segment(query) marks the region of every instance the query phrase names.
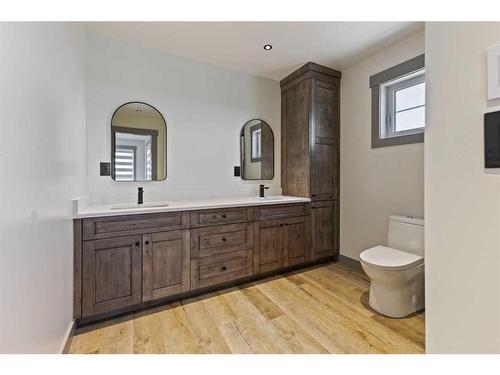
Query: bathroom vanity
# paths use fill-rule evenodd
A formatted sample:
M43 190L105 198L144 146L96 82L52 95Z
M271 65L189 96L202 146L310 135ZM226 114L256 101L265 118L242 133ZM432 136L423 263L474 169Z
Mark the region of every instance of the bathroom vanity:
M74 221L75 247L74 260L74 317L81 323L91 321L156 304L236 284L315 262L334 258L337 254L331 215L310 215L316 208L311 206L310 199L284 196L273 199L249 198L218 199L180 202L156 209L113 209L103 206L82 210Z
M260 197L148 203L133 205L90 207L76 212L74 223L74 317L81 323L87 322L247 281L339 256L339 98L340 72L314 63L308 63L281 81L281 186L284 196L263 198L265 186L261 185ZM157 109L146 103L130 102L117 107L111 119L111 178L117 183L136 181L161 181L167 178L166 140L167 128L165 118ZM244 180L269 181L274 178L275 142L272 127L263 119L253 119L246 122L239 133L240 161L241 174L234 173ZM141 190L137 203L144 201Z

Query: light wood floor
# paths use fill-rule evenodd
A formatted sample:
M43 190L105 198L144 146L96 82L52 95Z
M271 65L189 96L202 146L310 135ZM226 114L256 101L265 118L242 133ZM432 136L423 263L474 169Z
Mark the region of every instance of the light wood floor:
M326 264L186 300L81 329L76 333L71 343L69 353L420 353L424 352L424 313L415 314L405 319L392 319L378 315L368 307L368 280L361 269L348 262L341 262Z

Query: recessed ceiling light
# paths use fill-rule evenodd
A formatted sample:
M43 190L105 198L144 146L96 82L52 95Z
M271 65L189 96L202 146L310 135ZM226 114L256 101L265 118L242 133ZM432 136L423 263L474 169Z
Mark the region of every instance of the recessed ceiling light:
M266 44L265 46L264 44L264 48L266 51L270 51L272 49L272 45L268 44Z
M141 113L142 111L139 109L136 110L137 113Z

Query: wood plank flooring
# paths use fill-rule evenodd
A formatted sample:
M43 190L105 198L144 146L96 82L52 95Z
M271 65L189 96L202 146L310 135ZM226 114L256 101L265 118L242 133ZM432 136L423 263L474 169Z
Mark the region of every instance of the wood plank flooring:
M424 353L424 313L418 313L404 319L393 319L381 316L368 307L368 294L369 280L357 264L341 260L274 277L194 298L185 300L80 329L73 338L68 353Z

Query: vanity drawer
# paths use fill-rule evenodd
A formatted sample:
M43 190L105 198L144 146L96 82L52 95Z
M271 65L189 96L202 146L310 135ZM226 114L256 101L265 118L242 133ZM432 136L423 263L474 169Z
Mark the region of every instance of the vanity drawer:
M236 207L238 208L202 210L191 212L191 227L199 227L223 224L241 223L248 222L252 221L252 208L244 207Z
M309 203L300 203L298 204L281 204L265 206L261 206L254 208L255 220L263 220L285 218L289 217L304 216L309 215Z
M242 278L251 276L253 273L253 251L249 250L244 250L230 253L195 259L191 259L191 289L197 289L217 285Z
M253 223L244 223L242 224L234 224L200 228L191 230L191 258L203 257L226 253L235 251L251 249L253 245Z
M159 232L189 228L189 212L172 212L170 213L162 213L119 216L98 218L86 219L83 220L83 239L86 240L113 237L136 234L146 233Z

